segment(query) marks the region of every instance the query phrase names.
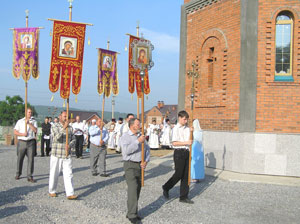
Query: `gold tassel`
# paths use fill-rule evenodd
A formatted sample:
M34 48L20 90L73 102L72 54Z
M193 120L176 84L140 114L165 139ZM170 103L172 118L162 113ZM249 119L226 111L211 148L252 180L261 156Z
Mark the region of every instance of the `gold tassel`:
M148 95L146 95L146 100L148 100Z
M75 103L77 103L78 102L77 95L75 97Z
M64 99L63 107L65 107L65 101Z
M91 43L90 38L91 37L88 37L88 43L89 47Z
M133 100L133 94L131 94L131 100Z
M52 94L51 101L52 103L54 99L54 94Z

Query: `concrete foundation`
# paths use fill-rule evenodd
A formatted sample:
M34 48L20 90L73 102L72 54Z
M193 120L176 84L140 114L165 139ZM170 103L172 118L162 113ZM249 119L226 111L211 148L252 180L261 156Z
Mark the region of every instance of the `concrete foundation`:
M208 167L243 173L258 174L276 175L293 176L300 177L300 135L292 134L251 133L247 132L239 133L235 132L203 131L203 140L205 156L205 165Z

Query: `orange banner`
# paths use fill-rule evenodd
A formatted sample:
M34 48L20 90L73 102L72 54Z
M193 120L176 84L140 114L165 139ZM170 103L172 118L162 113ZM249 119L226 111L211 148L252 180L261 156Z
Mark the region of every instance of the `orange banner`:
M72 80L72 92L76 95L80 92L82 75L83 59L84 47L85 33L86 25L72 22L62 21L54 21L53 28L52 51L50 70L49 83L49 88L51 92L56 92L60 87L60 93L61 97L65 99L69 98L70 94L70 90L71 82Z
M135 87L136 85L137 94L140 99L142 96L142 84L141 80L140 71L139 69L135 69L131 64L131 63L133 56L131 44L134 40L139 40L139 38L134 36L130 36L129 43L129 68L128 85L128 89L130 93L134 93L135 91ZM144 92L147 96L150 92L150 90L149 77L148 70L146 68L145 72L144 85Z

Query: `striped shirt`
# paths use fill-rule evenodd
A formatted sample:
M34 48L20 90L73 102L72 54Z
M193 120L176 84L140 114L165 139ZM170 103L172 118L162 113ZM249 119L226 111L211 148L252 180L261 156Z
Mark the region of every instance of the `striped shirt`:
M52 155L56 157L65 159L66 157L65 149L66 143L66 129L64 129L62 124L59 122L51 126L51 134L53 138L52 145L51 155ZM68 129L68 134L69 147L73 147L75 144L75 139L72 133L73 131L71 126L69 124Z

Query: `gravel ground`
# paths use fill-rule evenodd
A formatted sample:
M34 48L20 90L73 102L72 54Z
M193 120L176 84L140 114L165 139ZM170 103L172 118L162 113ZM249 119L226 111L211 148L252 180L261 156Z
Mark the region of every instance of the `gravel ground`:
M49 198L48 192L49 157L36 157L34 177L38 183L29 183L25 177L17 181L14 179L16 167L16 148L0 146L1 181L0 188L0 223L78 223L82 224L97 223L130 223L125 217L126 213L126 185L123 175L121 156L116 154L108 155L107 162L108 171L111 176L107 178L92 176L89 167L89 155L85 154L83 159L73 159L73 168L75 192L80 198L74 202L66 199L64 191L63 178L59 177L58 198ZM178 202L179 188L178 184L170 192L171 199L167 201L163 199L161 185L173 174L172 167L150 163L145 174L145 186L142 190L139 202L139 213L143 218L143 223L231 223L245 224L252 223L300 223L300 187L295 187L252 183L232 182L208 176L202 183L191 185L190 196L194 201L194 205L183 204ZM25 159L22 172L26 174L27 164L27 159ZM160 159L153 157L152 161Z

